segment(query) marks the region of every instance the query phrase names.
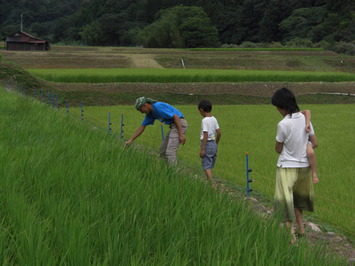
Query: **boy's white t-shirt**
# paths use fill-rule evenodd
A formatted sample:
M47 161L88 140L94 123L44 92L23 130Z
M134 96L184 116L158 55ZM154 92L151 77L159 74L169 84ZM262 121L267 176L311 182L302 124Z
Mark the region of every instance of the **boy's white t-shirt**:
M206 117L202 119L201 127L200 140L203 140L204 132L208 132L208 141L213 140L215 140L215 133L218 128L219 130L219 125L217 119L213 116L211 117Z
M277 163L277 167L288 168L301 168L309 166L308 158L306 153L306 149L308 141L309 135L314 135L314 130L312 124L310 133L307 133L305 129L305 118L303 114L299 112L291 114L293 116L286 115L283 120L278 123L276 141L284 144Z

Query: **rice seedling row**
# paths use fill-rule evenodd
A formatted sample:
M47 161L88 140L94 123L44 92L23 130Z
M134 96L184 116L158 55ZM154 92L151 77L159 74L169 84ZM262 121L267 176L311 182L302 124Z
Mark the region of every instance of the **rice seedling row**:
M205 69L114 69L28 69L29 72L43 79L48 81L72 83L101 83L124 82L155 82L159 83L180 82L271 82L315 82L313 81L326 82L355 81L355 74L340 72L313 72L291 71L264 71L256 70L252 71L244 70L227 70Z

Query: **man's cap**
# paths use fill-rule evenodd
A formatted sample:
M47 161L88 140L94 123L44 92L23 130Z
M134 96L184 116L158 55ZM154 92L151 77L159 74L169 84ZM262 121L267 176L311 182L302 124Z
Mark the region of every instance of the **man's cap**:
M144 97L137 98L135 103L135 107L137 110L141 110L139 109L141 108L143 104L148 103L153 103L157 102L156 100L146 97L142 96Z

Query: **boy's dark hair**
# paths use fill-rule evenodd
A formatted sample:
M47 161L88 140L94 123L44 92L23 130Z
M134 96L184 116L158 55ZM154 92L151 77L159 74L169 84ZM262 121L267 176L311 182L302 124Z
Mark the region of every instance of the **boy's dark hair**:
M206 100L202 100L199 104L198 107L199 111L201 109L206 112L211 112L212 110L212 104L209 100L205 99Z
M280 108L286 110L289 115L293 114L291 113L299 112L300 110L297 104L296 99L293 93L289 89L285 88L281 88L275 92L271 100L272 104L275 106Z

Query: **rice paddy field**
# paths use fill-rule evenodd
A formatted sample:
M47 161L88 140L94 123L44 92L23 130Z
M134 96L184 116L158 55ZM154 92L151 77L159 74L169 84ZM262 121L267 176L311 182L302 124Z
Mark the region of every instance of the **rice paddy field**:
M262 219L250 210L249 202L224 193L217 193L204 183L198 154L201 117L197 109L198 94L190 96L186 88L190 85L224 82L231 83L259 81L269 84L274 81L316 84L318 89L328 91L325 84L341 84L346 93L335 100L335 96L299 95L306 103L325 97L327 103L341 102L350 104L302 104L300 108L312 110L312 121L320 144L316 151L320 183L315 186L315 213L306 215L306 219L320 224L323 231L340 231L353 240L355 236L355 198L351 190L355 185L354 151L355 107L351 98L355 76L355 57L316 50L180 50L104 47L53 46L50 52L24 52L0 51L3 60L10 61L24 68L40 79L47 87L46 95L53 95L48 86L74 87L74 91L57 89L64 108L67 95L73 95L70 101L84 102L83 108L73 107L56 109L29 97L0 89L1 114L0 127L0 177L2 185L0 196L0 260L3 265L25 264L94 265L248 265L344 265L344 261L318 245L309 246L306 241L300 241L297 247L288 245L289 238L279 227L278 219ZM225 97L229 105L214 105L213 113L218 119L222 132L218 158L214 172L215 178L241 191L245 191L245 154L249 153L250 176L253 180L251 196L257 196L272 206L277 155L274 149L277 122L283 118L271 104L244 104L252 100L246 93L242 105L235 105L235 98L221 92L209 95L205 92L212 102L216 96L221 103ZM181 110L188 121L187 143L179 149L179 171L168 167L158 159L157 151L167 127L159 124L148 127L132 148L123 148L123 140L128 139L143 119L143 115L133 109L132 100L144 88L146 93L161 97ZM99 98L100 90L111 98L121 98L120 105L104 106L85 106L85 96ZM179 93L160 91L158 84L185 84ZM108 88L118 84L128 89L122 90ZM27 95L34 95L30 89ZM124 125L121 133L122 117Z
M289 245L289 236L279 228L278 219L265 219L252 212L244 200L235 200L226 194L217 193L204 183L190 175L180 173L150 155L134 149L124 149L121 140L114 134L108 134L84 120L80 120L76 116L43 104L36 100L0 89L0 109L2 116L0 123L0 177L1 181L0 206L0 260L3 265L194 265L341 265L345 261L325 252L322 246L308 246L306 241L300 241L298 246ZM128 119L127 134L131 127ZM226 130L225 144L229 136ZM224 128L226 123L221 121Z
M31 69L29 72L47 81L70 83L103 83L126 82L151 82L160 83L183 82L274 82L326 82L355 81L355 74L340 72L322 72L288 71L243 70L222 70L200 69L141 69L137 71L137 69L114 69Z
M347 119L355 115L355 105L329 105L304 105L299 108L311 110L313 123L319 144L316 153L320 183L315 185L316 201L316 212L309 217L316 221L322 221L337 230L344 231L351 236L355 236L355 198L350 188L355 187L355 180L351 177L355 176L354 159L354 153L355 141L353 137L355 126L354 119ZM219 147L218 159L214 173L217 178L221 178L245 188L245 154L249 152L249 164L253 171L250 175L253 180L252 187L255 191L267 195L270 201L273 197L276 166L278 155L274 150L277 123L282 119L277 110L271 105L224 105L214 106L213 113L218 119L222 132L222 137ZM108 127L108 112L110 117L112 131L119 135L121 131L121 123L123 114L124 131L123 136L128 140L145 116L135 110L133 106L112 106L108 107L84 107L84 118L100 127L104 132ZM183 164L200 171L199 147L199 134L201 118L196 106L177 106L184 114L189 124L189 129L187 133L187 143L179 149L179 156ZM168 130L167 126L156 123L156 125L147 128L141 137L137 139L136 143L150 147L157 151L162 140L162 129L165 134ZM80 108L72 108L72 113L79 117Z
M21 66L26 69L82 69L113 68L148 68L183 69L182 60L186 69L223 69L246 70L304 71L319 72L342 72L355 73L355 56L341 55L328 51L319 51L319 49L312 49L308 50L300 49L285 50L275 49L237 49L219 49L207 50L155 49L113 47L60 46L52 45L51 51L41 52L21 52L0 50L4 60L9 60Z

